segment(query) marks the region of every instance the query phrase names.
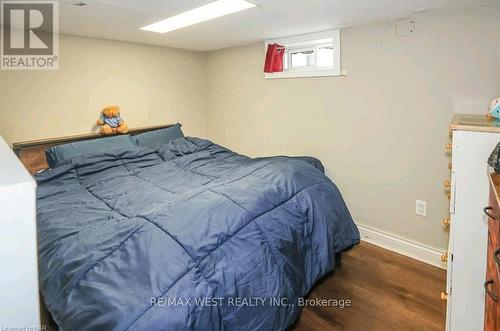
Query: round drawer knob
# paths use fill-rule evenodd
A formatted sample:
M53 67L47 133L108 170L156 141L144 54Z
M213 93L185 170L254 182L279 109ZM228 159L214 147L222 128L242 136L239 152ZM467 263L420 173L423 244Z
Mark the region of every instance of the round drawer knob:
M444 263L448 261L448 257L447 254L443 254L442 256L441 254L441 262L442 262Z
M452 149L452 144L451 143L447 143L445 146L446 151L451 151Z
M450 220L448 218L444 218L443 220L443 224L446 228L450 227Z
M445 292L441 292L441 296L440 294L441 300L446 301L448 297L448 296Z
M445 180L444 182L444 186L445 188L449 188L451 187L451 183L450 180Z

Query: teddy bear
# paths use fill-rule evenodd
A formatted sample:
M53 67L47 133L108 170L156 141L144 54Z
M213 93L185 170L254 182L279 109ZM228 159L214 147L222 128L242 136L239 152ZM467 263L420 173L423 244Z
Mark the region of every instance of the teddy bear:
M101 112L100 118L96 121L97 125L101 126L100 131L103 134L108 135L116 133L122 134L126 134L128 131L128 127L127 125L120 116L120 110L118 106L109 106L104 108Z

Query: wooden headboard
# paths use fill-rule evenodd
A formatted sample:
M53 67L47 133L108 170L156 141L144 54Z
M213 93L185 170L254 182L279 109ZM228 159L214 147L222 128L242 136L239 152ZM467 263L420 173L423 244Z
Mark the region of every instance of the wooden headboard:
M97 139L106 137L110 137L99 133L87 133L89 134L84 134L69 136L58 137L36 140L17 142L13 143L12 146L13 150L30 173L33 174L41 170L48 168L48 166L45 155L45 151L52 146L68 143L80 141ZM171 127L176 124L166 124L168 125L148 126L149 127L133 128L129 129L129 134L134 135L150 131Z

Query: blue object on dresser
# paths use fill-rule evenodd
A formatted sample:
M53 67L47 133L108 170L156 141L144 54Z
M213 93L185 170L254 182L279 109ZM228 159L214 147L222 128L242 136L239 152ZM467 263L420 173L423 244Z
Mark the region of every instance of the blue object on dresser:
M490 111L489 113L495 118L498 119L500 119L500 102L498 103L494 106L493 107Z
M101 153L75 158L71 162L37 175L38 187L37 215L39 247L39 269L41 290L47 306L59 326L67 330L284 330L296 319L300 310L297 300L307 294L315 282L334 268L336 255L359 242L359 233L337 188L318 168L318 160L283 157L252 159L232 152L209 141L196 138L181 138L172 141L156 151L147 148Z

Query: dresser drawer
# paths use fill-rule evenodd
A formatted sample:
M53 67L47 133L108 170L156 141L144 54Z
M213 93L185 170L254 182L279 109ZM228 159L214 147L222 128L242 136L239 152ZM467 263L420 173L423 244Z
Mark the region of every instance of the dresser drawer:
M490 187L489 206L485 209L485 213L489 216L488 223L488 231L493 235L492 240L494 240L493 244L497 244L500 233L500 220L499 222L500 216L500 208L496 197L496 193L493 187Z
M496 262L494 254L498 247L500 247L499 224L500 211L494 190L492 189L490 193L490 206L485 209L485 213L489 216L488 221L488 240L487 265L485 287L485 322L484 331L491 331L500 330L500 306L499 302L500 298L500 279L499 266Z
M494 259L494 252L498 246L495 242L495 235L490 232L488 236L488 245L487 266L485 286L485 331L495 331L500 329L500 321L498 321L499 316L498 314L500 305L498 305L498 295L500 295L500 282L497 264ZM497 221L489 220L490 224Z

